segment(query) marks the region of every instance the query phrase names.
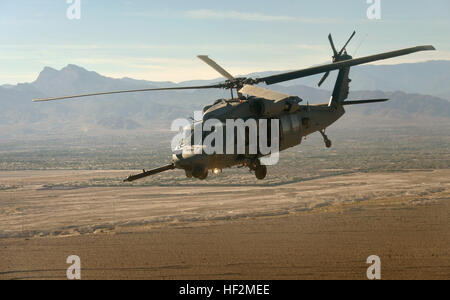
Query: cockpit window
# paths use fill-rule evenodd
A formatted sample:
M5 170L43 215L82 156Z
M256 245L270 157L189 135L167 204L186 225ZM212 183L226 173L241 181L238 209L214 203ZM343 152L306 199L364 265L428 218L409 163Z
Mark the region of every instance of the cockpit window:
M194 126L190 125L183 128L183 137L180 143L180 148L185 147L183 146L188 146L192 145L191 140L191 136L193 140L193 127Z
M221 130L223 128L217 128L217 126L213 126L210 131L208 131L202 130L203 124L203 122L198 122L186 127L183 130L183 138L180 143L179 147L182 148L186 146L194 146L196 143L194 135L194 128L197 128L198 132L203 134L202 135L201 140L197 141L202 145L206 137L217 130Z
M199 133L202 132L202 122L197 122L193 124L184 128L183 131L183 138L181 142L180 147L188 146L192 146L195 145L194 130L195 127L197 129ZM198 142L202 143L202 139Z

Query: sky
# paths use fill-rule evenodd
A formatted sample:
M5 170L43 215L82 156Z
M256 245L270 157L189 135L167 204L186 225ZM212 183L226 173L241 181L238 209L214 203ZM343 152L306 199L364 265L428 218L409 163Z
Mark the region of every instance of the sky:
M218 78L216 72L195 57L200 54L209 55L232 74L241 75L254 72L298 69L331 61L332 52L327 39L327 34L332 33L337 47L342 46L353 31L357 30L357 36L347 48L348 52L355 57L420 45L433 44L439 51L416 54L383 62L392 64L440 59L450 60L450 0L308 0L248 1L146 0L0 0L0 85L34 81L45 66L60 69L69 64L75 64L107 76L118 78L126 77L156 81L180 81ZM74 1L80 1L80 19L68 19L67 12ZM380 19L369 19L367 11L375 1L380 1ZM371 10L373 18L378 10Z

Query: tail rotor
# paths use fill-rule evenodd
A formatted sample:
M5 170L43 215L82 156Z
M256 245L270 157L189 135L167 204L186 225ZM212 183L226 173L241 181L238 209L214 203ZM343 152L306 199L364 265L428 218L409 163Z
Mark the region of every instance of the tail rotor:
M348 40L339 52L337 51L331 34L329 34L328 38L332 49L333 51L333 55L332 59L333 63L342 61L352 59L352 57L346 53L346 48L349 44L356 34L356 31L354 31ZM318 84L319 87L323 86L322 85L330 75L330 73L328 70L321 79Z

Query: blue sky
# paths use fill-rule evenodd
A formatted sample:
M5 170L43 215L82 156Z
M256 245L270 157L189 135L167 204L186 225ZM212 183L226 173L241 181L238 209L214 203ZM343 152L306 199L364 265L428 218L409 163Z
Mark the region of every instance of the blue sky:
M388 61L392 63L422 61L432 59L450 59L450 0L381 0L381 20L371 20L367 19L367 0L347 0L343 1L327 0L304 1L298 0L260 1L211 1L81 0L81 20L69 20L66 15L67 0L1 0L0 5L0 32L3 40L0 46L0 85L33 81L45 65L59 69L68 64L76 64L111 77L129 77L157 81L180 81L194 79L207 79L219 77L215 72L196 58L197 54L208 54L235 75L259 71L296 69L330 61L331 51L327 39L328 33L332 32L337 46L342 45L354 29L359 33L347 50L354 56L359 56L424 44L434 44L440 51L413 55Z

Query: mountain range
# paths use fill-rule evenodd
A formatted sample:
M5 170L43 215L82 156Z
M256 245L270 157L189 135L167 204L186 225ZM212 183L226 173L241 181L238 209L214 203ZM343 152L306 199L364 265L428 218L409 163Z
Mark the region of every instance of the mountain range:
M34 82L15 85L0 85L0 129L3 137L11 137L18 138L33 135L62 135L86 133L101 134L105 132L145 131L156 123L168 129L171 121L177 118L192 116L193 110L201 110L204 105L209 104L216 99L229 97L229 92L221 90L202 90L159 92L115 95L47 103L34 103L30 101L35 98L127 89L166 87L191 84L205 84L221 80L193 81L179 83L136 80L129 78L116 79L107 77L75 65L69 65L59 71L46 66ZM415 120L421 120L441 122L450 120L450 92L449 79L450 61L431 61L423 63L382 66L365 66L351 69L352 78L350 99L383 98L391 98L388 103L355 107L350 110L355 120L368 119L374 120L381 119L400 123ZM315 88L321 76L292 81L282 85L271 86L272 89L299 96L306 102L313 103L328 102L334 79L331 75L323 89ZM247 75L256 77L278 72L266 72Z

